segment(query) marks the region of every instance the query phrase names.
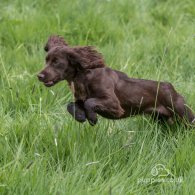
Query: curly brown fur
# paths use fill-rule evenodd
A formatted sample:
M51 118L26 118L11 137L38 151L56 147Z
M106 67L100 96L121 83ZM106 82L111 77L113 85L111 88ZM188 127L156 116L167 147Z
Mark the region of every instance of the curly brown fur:
M45 45L44 49L47 53L51 48L58 46L68 46L68 45L65 41L63 37L58 35L51 35L48 39L47 43Z
M69 47L61 37L51 36L48 42L49 47L46 59L46 66L38 75L39 80L49 87L54 85L61 80L67 80L69 85L70 86L75 86L73 91L76 101L68 105L68 110L75 119L83 123L87 119L90 123L92 125L96 124L97 120L97 114L110 119L119 119L140 114L148 114L159 120L167 120L168 123L172 123L176 115L183 119L187 119L189 123L195 122L194 115L186 105L183 97L177 93L173 86L169 83L165 82L160 82L149 80L130 78L125 74L119 71L106 67L102 55L96 51L93 47L89 46L81 47L82 46L73 47Z
M104 60L101 54L96 51L94 47L90 46L86 46L82 47L79 46L79 47L66 48L66 52L68 56L68 58L73 66L78 67L82 69L89 69L100 68L105 66Z

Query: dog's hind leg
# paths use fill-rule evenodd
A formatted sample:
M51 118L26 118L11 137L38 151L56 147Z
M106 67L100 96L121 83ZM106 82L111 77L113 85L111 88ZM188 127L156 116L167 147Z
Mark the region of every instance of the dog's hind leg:
M190 109L185 103L184 98L179 94L177 92L172 85L173 84L168 83L164 83L161 88L163 89L163 93L165 94L165 103L166 108L168 108L172 114L172 116L173 118L175 113L176 114L182 119L186 119L187 121L188 122L192 124L193 122L195 125L195 117L191 110Z
M186 104L185 106L185 102L184 99L181 95L177 95L179 96L177 97L175 102L173 102L174 110L175 113L179 115L179 117L181 117L183 119L188 119L186 120L190 123L194 123L195 125L195 117L193 113L192 112L189 107L188 108Z

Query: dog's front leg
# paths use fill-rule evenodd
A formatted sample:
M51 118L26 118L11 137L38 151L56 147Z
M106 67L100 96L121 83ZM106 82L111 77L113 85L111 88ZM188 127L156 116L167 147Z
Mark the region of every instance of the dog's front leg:
M91 99L87 99L84 103L85 112L88 120L91 125L95 125L97 122L97 117L96 112L104 117L113 119L117 119L121 117L124 113L124 111L121 107L119 102L118 99L114 98L110 99L112 98L105 99L107 98L89 98Z
M86 120L86 116L84 108L84 102L82 101L77 100L76 102L71 102L67 105L67 109L69 113L73 116L73 118L79 122L85 122Z

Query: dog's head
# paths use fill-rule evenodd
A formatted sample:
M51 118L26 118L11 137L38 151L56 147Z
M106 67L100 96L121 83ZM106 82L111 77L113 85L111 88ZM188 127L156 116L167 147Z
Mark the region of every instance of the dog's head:
M80 71L86 69L100 68L105 66L104 61L101 55L94 48L89 46L83 47L68 47L67 44L63 44L63 42L60 42L60 44L56 44L56 41L55 44L48 44L50 45L47 50L47 53L45 61L46 64L45 67L38 75L39 80L45 84L45 86L49 87L54 85L60 81L62 80L66 80L71 81L75 77L79 70Z

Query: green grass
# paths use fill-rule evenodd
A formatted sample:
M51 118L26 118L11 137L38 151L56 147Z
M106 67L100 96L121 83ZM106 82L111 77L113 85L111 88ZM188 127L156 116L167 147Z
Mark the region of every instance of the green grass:
M60 0L45 1L33 0L1 0L0 5L0 106L0 194L36 194L40 195L47 194L91 194L195 194L194 186L195 178L195 134L193 129L187 129L183 126L163 127L146 117L138 117L117 121L107 120L99 117L99 123L93 128L88 123L79 124L73 120L66 110L66 105L73 97L67 86L66 82L62 82L51 88L45 88L36 78L37 73L44 65L44 55L43 46L50 34L61 34L72 45L95 45L103 54L107 64L111 67L125 72L132 77L167 81L171 82L180 93L184 95L190 107L195 110L195 78L194 74L195 70L195 2L191 0L131 0L103 0L79 0ZM159 164L163 164L176 178L183 177L182 183L170 182L150 182L140 183L139 179L157 179L151 173L152 168ZM168 175L165 179L171 179Z

